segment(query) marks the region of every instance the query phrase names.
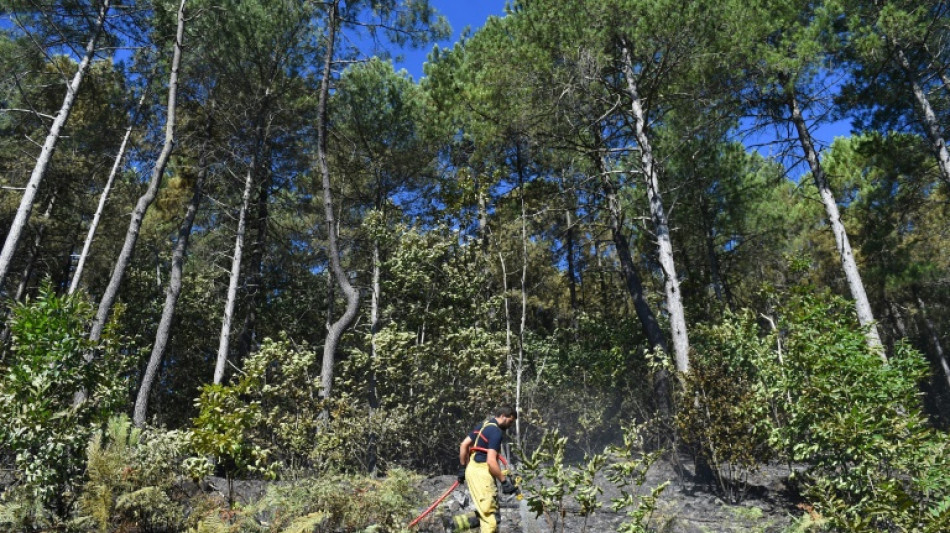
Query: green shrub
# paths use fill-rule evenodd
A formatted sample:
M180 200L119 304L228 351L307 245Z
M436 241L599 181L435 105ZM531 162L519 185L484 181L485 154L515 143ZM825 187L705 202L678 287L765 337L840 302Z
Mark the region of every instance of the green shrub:
M94 427L105 422L109 415L120 408L127 394L126 385L121 378L128 358L120 355L110 324L100 344L94 345L87 340L87 327L93 315L92 307L82 295L57 296L49 284L45 284L36 299L14 306L11 319L12 349L0 366L0 447L14 453L17 490L3 494L8 503L13 497L26 498L18 508L24 511L22 529L36 527L47 520L44 515L65 520L76 498L75 481L81 479L85 462L85 449ZM86 402L73 406L74 395L80 391L87 391ZM95 351L97 357L87 365L84 356Z
M931 512L950 498L950 461L945 436L931 429L922 415L918 385L926 377L927 363L920 353L904 344L897 344L891 358L885 363L868 347L863 330L857 326L851 303L835 298L803 293L783 307L780 325L785 353L783 365L774 360L761 361L765 385L763 392L773 405L782 406L770 437L774 447L785 452L789 460L809 465L804 475L805 491L831 526L848 532L907 527L912 531L944 527L949 515Z
M261 416L260 403L254 400L248 401L243 400L252 384L251 380L241 378L235 385L229 386L210 384L202 387L200 396L195 402L199 412L197 417L192 422L193 426L190 434L191 448L197 455L213 457L229 482L238 474L254 473L274 478L281 464L269 461L270 450L257 443L253 438L253 429L260 424Z
M79 500L78 511L80 516L91 520L97 531L105 532L125 524L147 525L154 530L179 530L184 517L182 507L167 495L183 477L182 458L187 454L188 436L178 431L167 431L152 428L144 430L133 427L127 415L112 417L105 429L94 434L87 448L86 482Z
M619 526L622 533L645 533L648 529L660 495L668 485L668 481L652 488L648 496L639 495L639 489L645 484L648 471L662 454L662 450L646 452L641 427L632 426L624 430L623 446L608 446L603 453L586 457L584 462L576 467L565 462L566 437L561 437L556 431L545 433L538 447L529 454L522 453L523 463L518 473L524 477L523 489L528 508L538 516L545 515L552 531L564 531L569 507L578 506L576 513L586 519L603 506L599 496L604 492L597 474L603 474L614 486L620 495L611 501L611 509L616 512L624 512L629 519Z
M194 533L229 532L314 532L361 531L374 526L382 531L402 531L413 517L416 508L422 504L421 492L416 487L419 477L404 470L396 468L389 471L386 477L381 479L350 475L331 475L318 478L301 478L292 483L271 485L263 497L254 503L225 515L218 508L207 511L189 531Z
M844 531L902 530L907 531L937 531L947 527L950 504L950 456L946 436L930 427L921 412L918 384L926 377L927 363L919 352L899 342L886 364L868 345L864 331L857 323L851 302L803 287L777 310L777 318L764 335L750 313L729 317L719 326L699 330L693 374L687 377L679 421L683 433L716 468L728 462L749 470L773 456L807 467L798 476L804 497L809 499L826 527Z
M749 312L737 315L729 315L719 325L699 327L693 336L694 355L689 375L684 376L676 419L679 435L710 468L725 499L738 504L747 489L748 476L776 455L769 443L770 417L769 403L761 402L759 363L771 357L770 338L760 335L758 325Z

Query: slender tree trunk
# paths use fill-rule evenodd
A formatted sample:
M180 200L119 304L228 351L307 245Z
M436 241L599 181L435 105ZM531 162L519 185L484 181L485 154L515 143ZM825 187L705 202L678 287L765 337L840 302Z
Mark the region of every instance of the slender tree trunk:
M114 268L108 285L100 301L89 337L91 341L98 341L118 294L119 289L132 256L146 212L156 196L174 145L178 77L183 45L185 20L185 7L187 0L181 0L177 15L176 37L169 81L165 131L163 147L151 173L149 185L145 193L139 198L132 214L130 223L123 246ZM87 353L87 361L92 361L93 353Z
M477 199L478 225L478 237L481 244L482 253L487 255L489 242L488 223L488 202L487 195L483 190L483 185L481 182L480 175L473 167L472 171L476 173L475 187Z
M935 359L943 372L949 388L950 386L950 365L942 345L937 329L928 315L926 305L915 289L914 293L924 326L934 350Z
M10 266L20 238L31 215L34 200L50 162L63 128L69 116L81 84L95 53L98 40L102 33L107 13L109 9L110 0L104 0L100 8L93 33L86 45L84 54L71 81L67 85L67 90L61 107L54 119L24 192L0 254L0 287L2 287Z
M376 371L378 359L377 342L377 335L381 328L380 310L381 302L381 263L379 238L373 241L373 257L372 288L370 318L371 323L370 332L371 367L369 379L368 401L369 405L369 421L371 429L369 437L368 456L368 469L371 475L375 475L377 467L378 452L377 447L378 436L374 426L376 413L380 406L377 384L377 375ZM377 208L381 208L382 202L377 201Z
M133 423L141 428L145 422L150 393L164 357L171 334L171 328L182 286L183 270L189 240L197 211L203 195L203 183L207 174L205 158L201 157L199 163L201 167L195 183L192 197L187 207L186 214L180 226L172 257L171 268L164 306L151 353L138 393L134 408Z
M904 321L899 308L895 302L891 301L888 306L893 324L899 338L908 338L908 333Z
M330 266L337 283L346 297L347 305L343 315L329 327L324 347L321 377L321 396L326 399L331 398L335 357L336 349L343 334L356 318L359 306L359 293L351 284L341 264L333 208L329 169L327 159L327 133L328 123L327 103L336 35L338 27L338 2L334 1L329 5L328 35L318 103L317 135L318 161L322 178L323 192L328 242Z
M14 301L19 302L23 301L35 268L36 260L39 254L47 228L51 219L51 215L56 202L57 195L55 194L49 198L40 223L36 229L29 257L20 278Z
M567 261L567 274L569 283L570 305L572 313L572 321L575 319L578 306L576 272L574 252L575 246L575 237L576 231L573 224L572 214L569 209L565 214L566 224L566 240L565 244L566 250L565 254Z
M635 121L635 133L640 152L641 164L645 182L652 220L654 225L659 253L659 261L663 271L667 306L670 317L671 333L677 370L683 373L689 372L689 343L681 292L674 261L669 226L660 191L656 165L647 133L646 115L640 98L629 50L625 44L622 51L627 88L631 101L631 111Z
M237 357L239 361L244 359L250 354L254 340L254 333L256 326L257 310L263 290L263 270L269 214L268 205L272 177L270 171L270 155L266 157L267 164L263 165L264 176L260 181L256 203L257 207L257 213L255 219L255 239L249 263L250 278L248 282L247 311L243 324L240 337Z
M511 316L508 292L507 267L504 257L503 252L499 250L498 254L501 268L503 287L503 299L505 315L506 335L506 367L509 374L512 372L513 366L512 338Z
M727 287L722 278L719 257L716 248L714 229L714 221L709 220L715 216L710 213L708 204L704 196L700 201L703 221L706 252L709 263L711 281L717 298L721 304L725 305L727 309L731 307L731 297Z
M867 329L866 339L869 347L880 355L882 360L887 361L872 311L852 250L845 228L840 218L838 207L820 162L801 112L797 99L793 91L789 90L787 95L792 121L796 127L801 144L817 187L835 238L842 265L855 305L860 324Z
M36 229L32 245L30 251L19 278L17 289L14 295L13 302L21 302L24 300L29 284L34 272L36 263L45 233L47 227L51 218L51 214L58 194L58 190L50 196L43 214L41 223ZM9 309L4 309L2 313L4 326L0 334L0 349L8 341L11 332L10 328L9 313Z
M894 39L890 40L895 49L898 62L911 85L919 109L921 121L938 162L944 181L950 184L950 155L936 115L923 88L918 81L903 50Z
M652 349L667 354L669 353L667 342L655 315L645 297L642 283L634 263L627 238L623 231L623 217L615 187L606 173L601 161L602 178L609 214L611 235L620 263L627 290L633 302L635 312ZM671 414L669 376L667 371L660 370L655 377L654 390L660 413L664 418Z
M213 383L217 385L222 383L229 351L231 326L233 315L237 300L238 284L240 279L243 254L246 221L257 162L257 156L254 156L250 167L247 172L242 198L242 204L240 209L229 281L226 304L224 310L217 354L216 364L213 377Z
M116 176L122 164L134 125L135 120L130 120L109 175L100 196L96 211L90 225L67 294L73 294L78 287L99 223ZM140 98L136 108L136 113L144 104L147 94L147 87Z
M521 213L522 261L521 284L521 317L519 333L519 345L518 362L516 368L516 411L521 412L521 403L522 381L524 366L524 347L526 331L527 301L527 285L528 257L527 244L528 240L526 220L527 216L524 195L524 168L521 155L521 151L519 146L518 153L519 189L519 197ZM516 435L521 438L520 423L516 418Z

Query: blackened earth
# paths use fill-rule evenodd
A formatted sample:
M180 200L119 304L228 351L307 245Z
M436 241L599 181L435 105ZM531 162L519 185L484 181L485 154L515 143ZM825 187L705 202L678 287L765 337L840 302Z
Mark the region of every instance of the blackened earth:
M668 462L657 462L651 469L639 493L646 494L654 487L669 481L669 485L660 495L656 509L648 524L650 531L678 533L746 532L777 533L793 530L796 523L808 521L810 508L800 502L788 487L789 468L784 466L767 466L748 476L745 483L733 484L731 490L725 491L717 484L698 483L692 475L691 467L680 464L676 467ZM502 497L500 533L544 533L616 532L623 522L629 519L623 511L615 512L610 507L611 500L619 496L618 489L605 479L598 478L597 483L603 491L599 498L603 505L589 516L580 516L578 504L570 500L565 501L563 518L556 512L536 516L514 497ZM419 524L419 532L446 533L451 516L473 510L466 491L459 487L432 514ZM455 476L439 476L425 480L421 488L433 502L455 482Z

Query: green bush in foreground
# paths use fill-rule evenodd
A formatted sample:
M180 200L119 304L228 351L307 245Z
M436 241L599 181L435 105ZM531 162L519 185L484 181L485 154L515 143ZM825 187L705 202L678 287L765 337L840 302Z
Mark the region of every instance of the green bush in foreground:
M381 531L402 531L412 518L416 509L422 505L422 493L415 487L420 477L402 469L392 469L381 479L350 475L336 475L317 478L301 478L292 483L271 485L262 499L246 507L225 514L219 509L213 509L197 519L189 533L313 532L360 531L370 529Z
M82 295L58 296L49 284L44 284L37 299L13 306L11 320L12 348L0 364L0 448L13 453L15 484L3 494L5 510L0 510L0 525L26 531L46 527L64 520L70 513L78 495L76 484L82 477L85 460L85 448L95 427L104 423L111 413L119 409L126 395L125 385L122 379L126 358L119 354L110 323L101 343L95 345L87 340L87 326L93 315L92 307ZM86 391L86 401L74 406L74 394ZM84 356L94 351L96 356L92 363L86 363Z
M121 530L132 523L151 530L180 531L184 522L184 506L170 496L184 476L182 460L188 452L189 440L187 433L149 428L145 430L133 427L129 418L125 414L111 418L106 428L94 434L87 448L86 480L79 502L77 524L99 532Z
M797 476L804 497L811 501L826 527L835 531L944 531L950 528L950 447L947 435L931 428L922 414L918 384L926 377L927 364L920 352L899 343L887 363L867 345L863 330L858 325L850 302L804 289L778 310L777 317L764 333L753 314L731 315L718 326L701 330L697 338L696 373L687 380L687 389L678 423L716 469L728 463L748 470L771 456L806 466Z

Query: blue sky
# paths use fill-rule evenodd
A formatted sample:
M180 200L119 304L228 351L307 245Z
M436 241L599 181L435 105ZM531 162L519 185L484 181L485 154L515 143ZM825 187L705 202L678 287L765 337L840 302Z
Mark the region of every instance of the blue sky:
M453 33L450 39L436 43L440 48L450 48L459 38L465 27L470 26L473 31L481 27L490 15L504 16L506 0L430 0L430 5L447 18L452 28ZM400 69L406 69L417 81L423 74L423 65L433 46L431 44L419 50L408 49L398 52L404 56L404 61L395 62L395 68Z

